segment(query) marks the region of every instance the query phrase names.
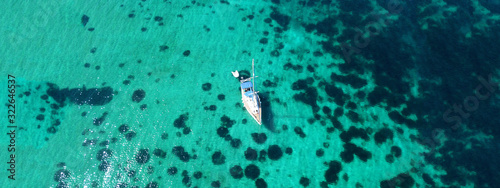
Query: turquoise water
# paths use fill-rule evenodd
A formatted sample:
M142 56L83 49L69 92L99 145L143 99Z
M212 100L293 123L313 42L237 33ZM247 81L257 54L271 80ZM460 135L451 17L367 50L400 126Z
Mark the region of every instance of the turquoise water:
M443 113L455 103L461 103L481 82L477 77L496 73L497 47L487 46L482 49L476 45L497 40L498 4L487 1L469 4L437 2L432 5L422 2L401 2L402 12L395 12L382 1L361 1L356 4L332 1L217 1L211 0L189 1L130 1L110 2L94 1L78 2L64 1L8 1L2 17L0 71L5 80L0 82L1 100L8 103L8 75L15 76L15 123L9 124L5 114L1 116L2 135L12 130L8 125L16 125L15 152L8 152L9 136L0 137L2 169L8 169L9 155L15 154L15 180L9 179L10 171L2 170L0 180L1 187L307 187L493 187L496 178L484 178L484 174L499 173L494 170L484 170L497 152L499 131L491 125L499 120L491 113L499 110L492 97L481 101L470 117L462 119L466 126L456 130ZM255 86L262 100L264 125L259 126L242 106L238 80L230 72L238 69L243 76L249 76L251 60L255 58ZM357 45L358 52L346 56L344 44L358 43L357 28L365 29L364 36L370 36L370 29L379 28L380 32L364 41L366 45ZM453 20L456 14L468 18L460 22ZM481 15L481 19L470 17L472 10ZM382 16L383 20L374 19L373 15ZM480 63L476 65L466 64L471 61Z

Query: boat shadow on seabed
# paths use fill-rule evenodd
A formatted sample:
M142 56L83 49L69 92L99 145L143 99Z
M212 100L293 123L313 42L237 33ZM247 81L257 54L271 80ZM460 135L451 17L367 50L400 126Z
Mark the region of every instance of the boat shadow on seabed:
M259 92L259 96L261 101L262 109L262 123L264 126L266 128L272 132L276 132L276 128L274 124L274 117L272 111L270 99L269 94L269 92Z

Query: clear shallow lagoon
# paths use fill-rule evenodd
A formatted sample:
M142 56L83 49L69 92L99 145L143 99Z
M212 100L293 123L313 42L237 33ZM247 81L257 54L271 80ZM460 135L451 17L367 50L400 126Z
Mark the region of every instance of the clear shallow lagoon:
M497 85L486 82L498 79L499 3L484 0L462 3L451 1L394 1L397 6L388 6L386 1L335 1L323 0L295 1L277 0L252 2L239 0L219 1L145 1L112 2L34 1L8 1L1 17L1 72L5 80L0 82L1 100L7 102L7 75L16 76L16 180L8 180L9 171L1 170L0 185L9 187L313 187L493 187L499 184L496 155L499 156ZM242 106L238 80L229 73L237 69L246 77L251 72L251 59L256 60L256 87L262 99L264 124L259 126ZM5 152L10 139L5 135L0 138L2 169L7 169L10 152ZM3 135L11 130L3 123L1 130ZM0 117L2 122L9 122L5 114ZM359 40L361 31L366 40ZM465 108L464 114L457 108Z

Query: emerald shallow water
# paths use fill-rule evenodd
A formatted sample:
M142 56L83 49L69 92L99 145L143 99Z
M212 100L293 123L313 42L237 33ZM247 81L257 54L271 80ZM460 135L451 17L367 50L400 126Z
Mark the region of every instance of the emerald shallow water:
M385 3L380 1L361 1L356 4L332 1L212 1L143 1L112 2L90 1L83 2L65 1L8 1L2 17L0 71L5 80L0 82L1 101L7 103L7 75L16 76L16 153L6 151L10 140L7 135L0 137L2 169L7 169L10 154L15 154L15 180L8 179L9 171L2 170L0 180L2 187L366 187L431 187L466 186L493 187L496 178L477 178L492 171L482 170L498 148L497 130L488 124L499 120L489 113L498 109L493 99L481 100L479 111L463 121L467 126L453 131L442 113L454 103L461 103L480 82L476 77L495 73L494 47L476 52L485 68L472 71L454 71L471 70L459 54L461 47L472 50L476 44L493 40L498 16L497 4L482 1L468 6L455 3L430 5L419 2L402 2L405 11L391 15ZM264 125L259 126L242 106L238 80L230 72L238 69L242 75L249 76L251 60L255 59L256 87L262 100ZM370 24L373 14L383 15L386 20L381 32L347 62L342 45L356 40L356 29ZM455 7L469 7L480 12L487 24L475 19L456 29L450 22L438 21L453 18L419 10L435 8L452 15L470 15ZM438 40L448 30L435 28L453 28L458 40ZM0 117L2 134L9 132L5 113ZM446 67L448 61L458 62L455 68ZM452 82L458 77L465 80L462 85ZM464 55L463 59L472 61L477 58ZM258 134L265 134L265 139L255 139ZM438 45L449 46L439 52ZM443 87L449 88L456 93L447 92ZM237 174L235 166L243 170Z

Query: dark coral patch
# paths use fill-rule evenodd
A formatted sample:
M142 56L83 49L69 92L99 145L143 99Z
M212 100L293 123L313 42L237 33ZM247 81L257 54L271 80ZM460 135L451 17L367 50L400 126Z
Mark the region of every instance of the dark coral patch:
M365 162L372 157L372 154L368 151L364 150L363 148L359 147L354 144L350 143L347 143L343 145L344 149L345 150L340 153L341 157L344 162L349 163L353 161L354 159L354 155L358 156L359 159Z
M324 177L325 177L326 182L331 183L336 183L338 180L339 179L338 174L342 169L342 166L340 162L338 161L333 161L329 163L329 167L325 173Z
M308 85L308 81L305 79L300 79L298 80L293 83L292 84L292 89L295 90L302 90L307 89Z
M242 167L238 165L236 165L230 168L230 172L231 176L235 179L240 179L244 176Z
M160 46L159 47L159 51L162 52L166 51L166 50L170 48L166 45L162 45Z
M242 145L242 141L240 139L236 138L237 139L233 139L230 141L230 145L234 148L238 148Z
M161 139L164 140L168 139L168 133L162 133L161 135Z
M331 109L329 107L325 106L322 108L323 113L327 115L330 115L331 113Z
M339 88L334 85L327 84L325 87L325 90L328 95L329 96L330 96L337 105L343 106L346 100L350 99L350 97L344 93L342 89Z
M125 137L127 141L131 141L137 134L136 133L132 131L133 132L127 132L129 133L125 134Z
M358 89L363 87L367 85L367 81L356 76L351 74L351 75L344 76L340 75L337 75L333 73L330 76L332 80L336 81L341 82L354 88L354 89Z
M202 84L202 87L203 91L207 91L211 90L212 86L211 83L206 83Z
M86 26L90 18L86 15L83 15L81 19L81 22L84 27Z
M187 57L188 56L189 56L191 52L189 51L191 50L187 50L183 52L183 55Z
M351 101L347 103L346 108L348 109L355 110L357 108L357 104Z
M229 132L228 128L222 126L217 129L217 133L221 138L225 138L228 134Z
M396 111L393 111L388 114L391 119L396 123L400 124L404 124L407 121L405 117L403 117L400 113Z
M226 157L220 152L222 151L219 151L215 152L212 156L212 161L214 165L221 165L225 163Z
M319 149L317 150L316 151L316 156L321 157L324 155L324 150L323 149Z
M183 177L182 182L186 187L190 187L192 183L191 180L191 178L190 177L186 175L186 176Z
M390 139L391 140L392 140L394 135L392 131L388 128L383 128L376 133L375 134L375 140L377 144L381 144L385 142Z
M216 188L220 188L221 184L220 181L214 181L212 182L211 183L211 187Z
M267 139L267 137L265 133L252 133L251 135L254 141L258 144L263 144Z
M172 148L172 153L178 157L181 161L188 162L190 158L190 155L186 152L182 146L176 146Z
M54 127L52 126L48 128L47 131L48 133L52 133L52 134L57 132L57 129Z
M97 143L97 139L85 139L83 143L82 142L82 146L96 145L95 144Z
M109 148L106 148L99 150L97 153L96 159L100 161L106 160L108 158L112 156L112 150L108 149Z
M40 114L36 116L36 119L40 121L43 121L45 117L43 114Z
M145 187L146 188L158 188L159 187L157 182L152 182L148 183Z
M394 156L399 158L402 154L402 151L400 147L396 146L392 146L391 149L391 154L394 155Z
M340 135L341 140L346 143L351 141L351 139L356 138L361 138L365 140L366 141L370 140L369 139L368 135L365 129L361 128L357 128L353 126L351 126L348 131L342 132Z
M166 155L167 153L161 149L157 148L153 151L153 153L154 155L161 158L166 158Z
M253 164L248 165L245 169L245 176L250 179L254 180L259 177L260 173L260 169L255 165Z
M225 95L223 94L219 94L218 96L218 100L223 101L225 99Z
M93 120L93 124L96 126L100 126L105 120L107 115L108 115L108 112L104 112L102 116L98 118L94 118Z
M294 100L302 102L311 106L313 111L314 112L320 111L318 110L320 109L319 106L317 104L318 93L315 87L307 87L304 92L301 92L293 96Z
M191 131L192 130L188 127L184 127L182 131L184 135L186 135L190 133Z
M275 82L269 81L271 80L266 80L263 82L263 86L268 87L277 87L277 83Z
M182 128L186 127L186 125L185 121L189 120L188 119L188 113L184 113L186 114L181 114L178 118L174 120L174 127L178 128Z
M127 174L128 177L135 177L137 173L135 170L129 170Z
M197 179L200 179L202 176L202 172L198 171L196 171L195 173L194 171L193 177Z
M358 123L363 121L361 117L360 118L359 114L353 111L348 111L346 115L353 123Z
M402 173L395 177L389 180L385 180L380 183L380 187L383 188L389 188L393 187L408 188L413 187L414 183L415 185L415 181L412 177L412 176L406 173Z
M163 17L159 16L155 16L154 19L155 21L159 22L163 20Z
M309 24L305 25L305 28L307 32L313 32L315 29L317 32L317 34L323 34L329 37L333 37L339 33L338 27L337 29L335 26L335 25L338 20L338 19L331 16L320 21L315 24ZM313 53L313 55L316 55L320 56L318 53Z
M424 181L425 182L430 185L435 185L435 181L433 180L429 174L425 173L423 173L422 177Z
M135 90L132 96L132 101L139 103L141 101L145 98L146 94L144 90L140 89L136 90Z
M171 167L167 169L167 173L170 175L175 175L178 171L179 170L175 167Z
M388 153L385 157L386 162L391 163L393 163L395 160L393 155L389 154Z
M376 86L374 90L370 93L369 93L367 98L371 105L375 105L381 102L383 102L387 100L388 98L386 97L391 95L390 94L388 90L383 87L377 86Z
M272 145L270 146L269 146L268 150L267 154L268 152L268 157L272 160L279 160L283 155L282 149L277 145Z
M140 164L144 164L148 162L150 158L149 150L147 149L142 149L137 153L135 158L138 163Z
M301 180L300 178L299 182L302 186L307 187L310 183L310 179L305 177L301 177Z
M313 66L309 65L308 64L307 69L309 72L315 72L315 70Z
M231 120L228 116L224 115L221 118L222 126L228 128L232 127L236 122L235 120Z
M265 162L266 160L267 154L266 150L261 150L259 153L259 159L258 157L259 162Z
M119 128L118 126L118 131L123 134L124 133L126 133L129 129L129 128L127 124L123 124L122 126L121 124Z
M68 178L69 178L71 173L68 170L64 169L60 169L62 170L58 170L54 175L54 181L59 182L61 182Z
M294 132L302 138L305 138L306 136L302 129L303 128L297 127L295 127L294 130Z
M268 39L267 38L263 38L258 41L262 44L267 44L268 43Z
M102 161L100 165L98 167L99 170L102 171L106 172L110 167L110 166L109 162L105 161Z
M147 109L147 104L142 104L140 107L141 110L143 110Z
M99 146L104 147L109 145L110 143L110 141L108 140L106 140L104 141L100 143L99 142Z
M119 183L114 187L117 188L127 188L127 184L125 183Z
M255 182L256 187L259 188L267 188L268 186L265 180L261 178L258 178Z
M288 25L291 19L291 17L290 16L279 13L277 9L275 8L273 8L273 12L270 15L270 17L274 20L281 26L284 28L286 28Z
M248 147L246 151L245 152L245 158L250 161L252 161L256 160L258 155L256 150L255 150L252 148Z
M209 105L211 106L206 106L205 105L204 110L214 111L218 108L217 107L216 105Z

